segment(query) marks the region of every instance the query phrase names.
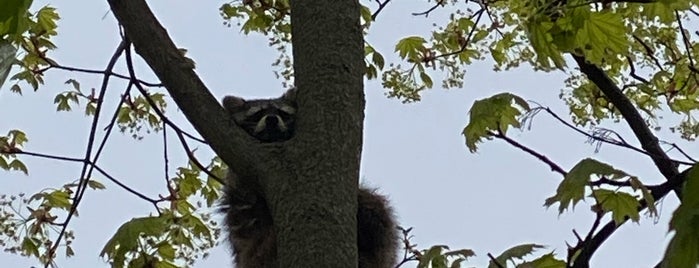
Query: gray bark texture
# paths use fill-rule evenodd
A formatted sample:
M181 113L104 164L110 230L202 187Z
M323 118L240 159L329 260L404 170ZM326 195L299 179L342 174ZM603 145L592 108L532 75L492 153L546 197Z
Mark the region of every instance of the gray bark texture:
M327 1L291 0L293 53L296 85L299 89L296 137L281 146L272 146L256 143L239 128L234 127L224 110L195 73L192 66L179 52L164 28L155 17L144 0L108 0L112 11L137 52L160 79L175 102L195 128L208 142L212 149L241 176L258 177L268 202L276 229L279 267L357 267L356 227L357 195L364 117L363 72L363 37L359 22L359 3L355 0Z

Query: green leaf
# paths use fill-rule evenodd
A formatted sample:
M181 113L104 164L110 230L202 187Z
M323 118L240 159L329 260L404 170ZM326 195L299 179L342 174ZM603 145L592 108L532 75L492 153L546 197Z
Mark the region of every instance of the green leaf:
M15 60L15 56L17 51L17 48L9 42L5 40L0 39L0 88L4 84L12 66Z
M44 195L44 198L48 204L52 207L56 207L65 209L66 210L70 209L71 206L70 195L69 193L63 190L56 190L51 192Z
M462 133L465 137L467 146L471 152L476 152L477 148L476 144L483 141L481 139L490 139L490 131L501 131L505 134L509 126L520 128L521 125L517 118L522 114L522 111L527 112L531 109L525 100L518 96L508 93L501 93L485 99L475 101L469 112L469 123L464 129Z
M158 246L157 251L158 253L163 259L168 260L174 260L175 258L176 252L174 248L171 244L167 243L163 243Z
M10 34L11 35L20 34L27 30L28 14L28 10L33 0L2 0L0 3L0 37Z
M9 167L5 159L3 158L5 157L0 157L0 169L7 170L9 170Z
M21 146L28 141L28 139L25 133L19 130L18 130L15 129L8 132L8 136L11 136L11 143L14 143L16 147L17 146Z
M101 251L100 256L107 257L114 260L115 267L123 267L124 262L126 259L126 255L128 252L136 250L141 239L141 235L150 236L157 236L165 232L169 227L171 223L171 219L170 214L164 214L163 216L157 217L153 217L135 218L123 224L106 244Z
M661 267L662 268L695 268L699 262L699 195L691 193L699 193L699 168L695 164L688 173L686 182L683 188L684 193L681 204L675 211L670 222L670 231L676 231L666 250Z
M517 268L566 268L566 261L556 259L552 251L551 252L529 262L525 262L517 266Z
M491 260L489 263L488 268L496 268L501 267L498 265L505 265L510 260L517 259L521 259L525 256L530 254L537 249L545 247L543 245L531 244L525 244L521 245L515 246L505 251L494 259L498 262L496 264Z
M549 207L557 202L560 202L559 209L559 213L563 213L571 203L573 207L584 198L585 188L588 184L592 175L605 176L611 179L618 179L628 176L625 172L615 169L609 165L590 158L588 158L581 161L568 172L563 180L558 187L556 195L547 198L544 205Z
M620 14L609 12L592 12L588 19L584 21L583 27L577 33L576 38L579 48L583 48L587 56L597 63L601 63L606 55L611 51L615 54L626 54L629 44L626 32L627 30Z
M649 3L644 3L642 6L643 14L647 16L651 20L658 19L661 23L665 24L669 24L674 23L676 19L675 14L675 10L680 11L687 10L690 5L690 1L661 0L657 0ZM696 1L692 4L696 5Z
M633 176L629 178L629 183L630 183L633 190L640 190L642 194L644 201L646 202L647 208L651 216L656 216L658 215L658 211L656 206L655 205L655 199L650 191L637 177Z
M382 70L384 68L385 62L384 57L378 52L374 51L372 57L372 59L375 64L378 68L380 70Z
M38 11L37 16L37 25L39 26L39 30L36 32L45 32L55 36L57 27L57 22L60 18L55 8L49 6L45 6Z
M372 21L372 12L370 8L364 5L360 5L360 11L361 17L364 23L363 25L364 27L368 27L371 25Z
M66 249L65 254L66 252L66 257L71 257L75 255L75 252L74 251L70 245L66 245Z
M25 166L23 162L17 159L14 159L9 163L8 168L12 170L17 170L21 171L26 175L28 175L28 170L26 166Z
M35 240L29 237L25 236L22 241L21 248L24 253L29 256L39 257L40 255L39 248L38 243L39 245L39 241L35 241Z
M552 69L551 62L559 69L563 69L566 65L560 50L553 43L554 39L549 31L551 30L554 25L553 23L547 21L543 21L538 23L532 22L528 23L527 28L527 32L532 46L537 55L536 62L546 69Z
M422 255L419 259L418 267L429 267L430 263L431 264L433 268L435 265L439 265L440 260L443 259L442 252L444 250L448 249L448 247L444 245L436 245L424 251ZM444 266L446 265L445 263Z
M399 53L399 56L403 59L409 59L417 62L419 58L420 53L424 52L425 49L424 44L426 43L425 39L419 36L411 36L402 39L397 43L395 47L395 51Z
M420 72L420 77L422 81L425 85L428 88L432 88L433 84L432 80L429 75L425 72Z
M165 261L159 261L155 264L155 268L180 268L180 266L178 266L172 263Z
M99 190L107 188L103 185L103 184L98 181L94 180L95 179L90 179L88 182L88 186L93 189L99 189Z
M640 205L638 200L633 196L627 193L614 191L605 189L597 189L590 195L600 202L601 209L605 212L612 212L612 218L617 226L623 223L628 216L632 221L637 222L639 221L640 217L638 209Z

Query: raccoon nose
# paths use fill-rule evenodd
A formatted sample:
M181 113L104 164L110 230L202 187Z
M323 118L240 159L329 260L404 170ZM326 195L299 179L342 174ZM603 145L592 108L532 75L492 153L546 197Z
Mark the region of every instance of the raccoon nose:
M279 120L280 119L276 116L268 116L265 118L265 122L267 126L276 126Z

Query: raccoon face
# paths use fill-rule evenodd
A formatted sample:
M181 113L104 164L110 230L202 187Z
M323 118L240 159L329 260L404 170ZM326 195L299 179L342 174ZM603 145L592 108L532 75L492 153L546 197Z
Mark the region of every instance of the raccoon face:
M223 100L223 105L233 118L236 124L242 128L250 135L263 143L280 142L290 139L294 133L295 123L294 117L296 110L294 102L289 100L290 96L288 92L279 99L247 100L233 96L226 96Z

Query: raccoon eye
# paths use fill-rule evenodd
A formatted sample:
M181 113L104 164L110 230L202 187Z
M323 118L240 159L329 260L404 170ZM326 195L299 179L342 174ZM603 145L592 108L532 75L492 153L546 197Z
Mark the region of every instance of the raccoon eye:
M281 105L279 108L279 110L290 115L293 115L295 112L295 108L289 105Z
M254 106L252 107L251 107L247 110L246 115L250 116L255 114L259 112L264 108L260 106Z

